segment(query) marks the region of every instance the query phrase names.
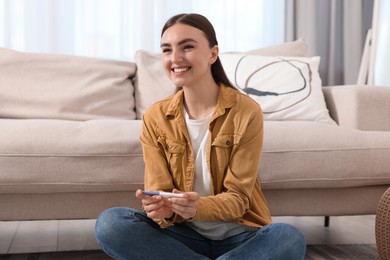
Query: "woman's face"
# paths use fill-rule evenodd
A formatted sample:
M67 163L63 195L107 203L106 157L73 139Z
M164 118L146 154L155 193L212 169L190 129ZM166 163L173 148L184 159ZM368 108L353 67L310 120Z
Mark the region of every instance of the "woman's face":
M178 23L168 28L163 34L161 39L162 61L165 72L174 84L179 87L186 86L190 87L197 84L207 84L209 80L213 80L211 72L211 65L214 63L218 56L218 47L216 46L210 49L208 40L202 31L188 25Z

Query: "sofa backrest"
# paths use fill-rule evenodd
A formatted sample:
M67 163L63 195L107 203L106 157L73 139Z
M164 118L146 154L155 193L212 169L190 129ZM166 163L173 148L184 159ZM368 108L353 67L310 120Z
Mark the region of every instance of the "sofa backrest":
M0 118L45 119L86 120L105 118L122 119L135 119L134 103L134 88L131 79L135 76L136 68L135 64L131 62L74 56L47 54L27 53L0 48Z

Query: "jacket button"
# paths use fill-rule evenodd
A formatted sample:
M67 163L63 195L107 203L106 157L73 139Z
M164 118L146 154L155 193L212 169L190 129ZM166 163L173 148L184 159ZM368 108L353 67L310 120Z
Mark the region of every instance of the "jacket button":
M229 139L227 142L226 140L226 145L230 145L231 143Z
M244 224L244 220L243 219L239 219L239 221L238 222L242 224L243 222Z

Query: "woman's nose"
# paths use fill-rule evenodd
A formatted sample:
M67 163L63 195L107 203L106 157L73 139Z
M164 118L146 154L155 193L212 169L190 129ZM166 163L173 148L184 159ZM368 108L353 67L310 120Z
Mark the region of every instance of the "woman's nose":
M172 61L175 62L182 61L183 57L182 53L181 52L177 50L173 50L172 55Z

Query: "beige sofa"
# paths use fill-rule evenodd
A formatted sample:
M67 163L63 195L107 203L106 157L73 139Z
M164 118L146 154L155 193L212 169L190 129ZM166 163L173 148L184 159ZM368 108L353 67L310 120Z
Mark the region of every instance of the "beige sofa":
M159 73L158 56L142 52L137 53L136 62L118 61L93 58L60 55L23 53L0 48L0 220L73 219L96 218L100 212L109 207L118 206L141 207L134 195L135 190L143 187L143 157L139 140L142 112L156 100L171 93L175 89L155 88L170 83ZM275 216L321 216L375 214L379 199L390 184L390 88L374 86L336 86L322 88L323 98L330 115L336 123L327 123L308 120L266 120L264 148L259 173L271 213ZM305 41L299 40L291 43L255 50L254 55L308 56Z

